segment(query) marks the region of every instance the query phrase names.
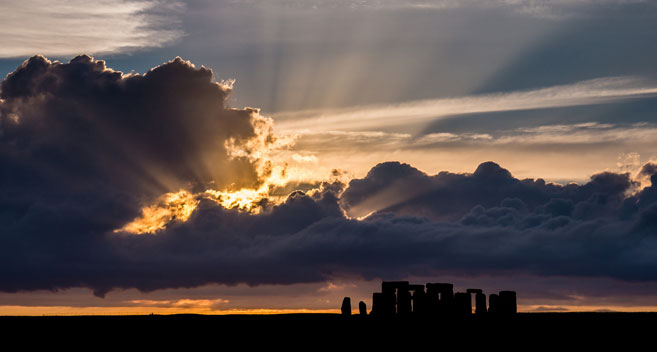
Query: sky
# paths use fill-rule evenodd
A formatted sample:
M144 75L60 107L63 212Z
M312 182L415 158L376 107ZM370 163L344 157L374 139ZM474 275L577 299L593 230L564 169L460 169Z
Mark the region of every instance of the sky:
M657 4L648 0L498 0L494 1L292 0L107 0L97 1L27 0L0 4L0 315L82 314L338 312L343 296L368 303L383 279L454 283L457 291L475 287L490 292L517 290L519 311L656 311L657 285Z

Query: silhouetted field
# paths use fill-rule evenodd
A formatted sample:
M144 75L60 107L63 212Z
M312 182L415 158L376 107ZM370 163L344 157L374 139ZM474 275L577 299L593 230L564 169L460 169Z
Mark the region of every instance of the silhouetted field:
M102 316L0 317L5 337L13 336L13 332L55 336L82 336L88 338L112 336L116 339L128 336L142 338L152 338L154 343L163 344L169 339L200 339L239 340L250 345L283 344L303 345L309 341L324 341L323 343L334 344L340 341L347 341L351 344L370 346L384 346L390 343L429 346L456 346L487 347L491 346L521 348L528 343L554 347L576 345L581 347L602 346L613 344L631 345L637 343L653 341L657 327L657 313L520 313L510 318L500 319L471 318L447 321L403 319L376 320L359 316L344 317L337 314L230 315L219 316L203 315Z

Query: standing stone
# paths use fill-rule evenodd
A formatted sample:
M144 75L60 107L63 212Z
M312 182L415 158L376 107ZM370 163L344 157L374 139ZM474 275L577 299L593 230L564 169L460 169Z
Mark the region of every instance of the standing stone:
M472 307L471 298L470 294L462 292L457 292L454 297L454 303L455 313L459 316L470 316L472 313Z
M505 315L513 315L517 313L516 291L500 291L499 296L499 312Z
M438 313L439 305L439 296L440 292L436 284L431 283L427 283L426 286L427 290L425 296L425 301L427 313L430 315L435 315Z
M424 285L410 285L409 288L413 290L412 301L412 311L414 315L427 315L427 309L426 296L424 290Z
M481 292L475 294L475 314L479 316L484 315L487 313L486 300L486 295Z
M385 308L384 310L385 305L383 293L377 292L373 293L373 294L371 315L377 317L383 316L386 314L381 312L385 311Z
M498 294L491 294L489 297L489 308L488 312L492 314L497 314L499 311L499 298Z
M350 297L345 297L343 300L341 310L343 316L350 316L351 314L351 304Z
M388 317L395 316L397 312L397 308L396 303L397 303L396 290L396 282L387 282L383 281L382 284L382 305L377 307L377 315Z
M360 301L359 304L359 313L361 316L365 316L367 315L367 311L366 304L364 301Z
M400 282L398 286L397 301L397 311L398 315L402 316L406 316L410 314L412 310L411 301L411 295L409 290L409 286L408 282Z
M447 283L439 283L440 297L440 313L449 315L454 314L456 310L454 300L453 284Z

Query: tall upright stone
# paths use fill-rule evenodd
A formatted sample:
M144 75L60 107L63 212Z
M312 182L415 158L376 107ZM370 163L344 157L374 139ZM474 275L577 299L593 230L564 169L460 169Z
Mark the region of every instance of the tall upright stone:
M479 316L485 315L487 313L486 296L483 292L480 292L475 294L475 314Z
M492 314L498 314L499 310L499 298L498 294L491 294L489 297L489 308L488 312Z
M413 291L412 298L412 313L415 315L426 315L427 311L425 295L424 289L424 285L409 285L409 290Z
M440 292L437 285L433 283L427 283L426 288L425 301L427 313L430 315L434 315L438 314L439 304Z
M377 292L373 293L373 294L371 315L377 317L385 316L384 309L385 311L384 305L385 307L383 293Z
M499 313L506 315L513 315L517 313L516 291L500 291L499 296Z
M412 309L411 300L411 295L409 289L409 282L399 282L397 289L397 309L398 315L403 316L407 316L411 313Z
M341 309L342 316L350 316L351 314L351 304L350 297L344 297L342 304Z
M454 304L455 312L459 317L466 316L470 316L472 313L472 305L471 298L470 294L463 292L457 292L454 297Z
M360 301L359 304L359 312L360 316L365 316L367 315L367 311L366 304L364 301Z
M380 315L386 317L395 316L397 313L397 307L396 286L396 282L387 282L383 281L382 284L382 308L379 312Z
M453 284L447 283L437 283L440 294L440 299L439 310L440 314L451 315L455 313L454 295L453 288Z

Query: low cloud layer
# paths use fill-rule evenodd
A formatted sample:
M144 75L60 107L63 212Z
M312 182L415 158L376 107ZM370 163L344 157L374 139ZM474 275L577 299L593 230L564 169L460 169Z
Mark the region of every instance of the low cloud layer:
M539 179L518 179L495 162L484 162L472 173L462 174L445 171L431 176L407 164L392 161L374 166L362 180L324 182L308 192L293 191L281 205L265 205L259 214L225 208L210 199L201 199L185 221L172 218L166 227L149 236L116 231L140 214L142 207L166 192L258 186L263 176L262 161L251 147L274 142L269 121L253 109L231 109L224 104L231 87L213 82L211 71L176 58L142 75L123 75L84 55L64 65L38 56L28 60L2 82L0 97L0 229L0 291L11 292L26 290L90 287L99 296L118 288L136 288L144 291L211 284L285 284L323 282L334 278L391 279L413 276L499 275L562 276L646 282L657 282L657 221L657 165L643 165L637 177L652 181L642 190L634 175L608 172L596 174L586 184L555 185Z

